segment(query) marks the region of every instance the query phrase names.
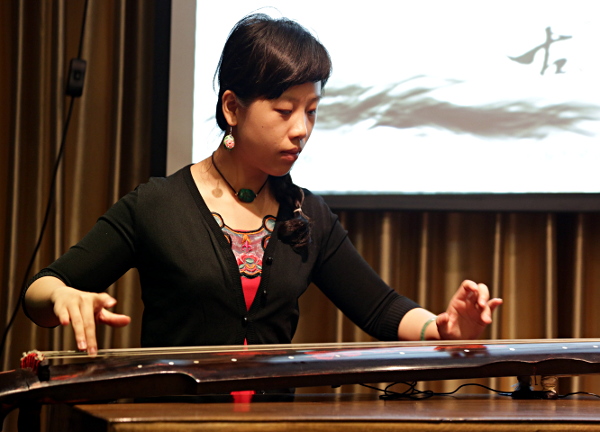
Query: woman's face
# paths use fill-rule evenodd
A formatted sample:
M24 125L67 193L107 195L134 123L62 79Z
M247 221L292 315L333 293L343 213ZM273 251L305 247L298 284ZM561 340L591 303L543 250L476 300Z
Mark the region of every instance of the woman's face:
M239 107L237 113L237 123L235 129L236 149L243 153L244 161L265 173L275 176L282 176L289 172L309 138L312 132L317 116L317 108L321 95L321 82L318 83L307 83L291 87L287 90L277 99L257 99L247 107Z

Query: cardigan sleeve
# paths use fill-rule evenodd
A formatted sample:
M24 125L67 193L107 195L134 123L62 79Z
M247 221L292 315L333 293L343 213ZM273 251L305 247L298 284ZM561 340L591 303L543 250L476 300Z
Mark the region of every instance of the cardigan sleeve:
M30 281L29 285L39 277L50 274L57 277L70 287L92 292L100 292L105 290L120 277L131 268L135 266L134 256L134 213L137 191L133 191L124 197L115 204L101 217L87 234L64 254L46 268L42 270Z

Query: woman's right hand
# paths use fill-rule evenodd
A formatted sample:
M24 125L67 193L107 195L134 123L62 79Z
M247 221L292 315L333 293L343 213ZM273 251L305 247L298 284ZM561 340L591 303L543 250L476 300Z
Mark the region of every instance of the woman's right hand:
M66 286L55 289L51 297L54 313L62 326L72 325L78 349L92 355L97 354L96 323L102 323L114 327L122 327L128 325L131 320L129 316L114 313L106 310L116 305L117 301L107 293L94 293L81 291Z
M107 310L116 304L116 300L107 293L97 293L81 291L67 286L60 280L50 276L37 279L29 288L25 297L25 305L30 316L37 324L48 327L59 325L72 325L78 350L87 351L89 355L96 355L98 348L96 334L96 324L101 323L116 327L127 326L131 320L129 316L111 312Z

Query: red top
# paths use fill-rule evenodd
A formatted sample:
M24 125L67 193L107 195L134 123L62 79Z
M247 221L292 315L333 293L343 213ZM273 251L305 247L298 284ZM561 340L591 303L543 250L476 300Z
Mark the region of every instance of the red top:
M269 241L275 225L276 218L272 216L266 216L263 220L262 226L255 230L249 231L244 231L236 230L226 225L222 217L217 213L212 213L221 228L226 238L231 246L239 268L242 286L246 307L249 310L253 302L260 284L262 271L263 255ZM231 393L235 402L250 402L254 391L240 391ZM244 345L248 344L244 339Z

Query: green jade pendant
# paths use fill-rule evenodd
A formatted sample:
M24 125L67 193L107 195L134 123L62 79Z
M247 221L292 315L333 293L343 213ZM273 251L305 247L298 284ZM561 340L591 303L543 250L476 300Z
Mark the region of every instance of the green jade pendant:
M268 177L256 194L253 190L244 188L237 191L233 187L226 178L221 172L217 166L214 159L214 151L211 157L211 159L214 167L219 174L227 184L234 194L240 201L245 203L249 203L253 202L258 195L263 189L266 185L268 181Z
M239 200L245 203L249 203L253 202L257 195L256 193L249 189L240 189L236 194Z

